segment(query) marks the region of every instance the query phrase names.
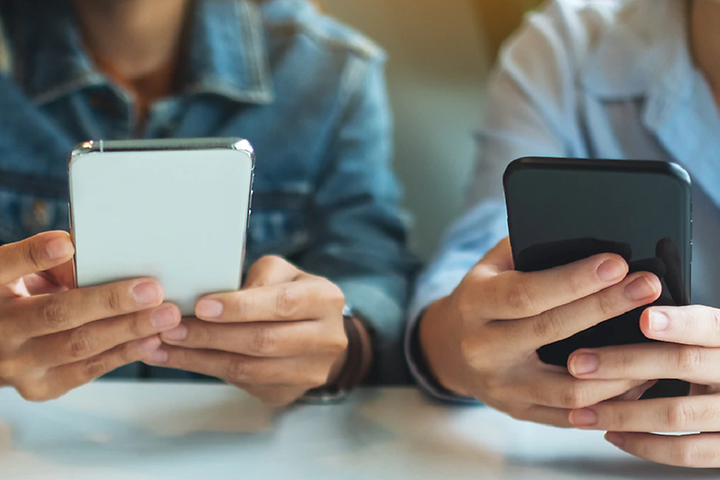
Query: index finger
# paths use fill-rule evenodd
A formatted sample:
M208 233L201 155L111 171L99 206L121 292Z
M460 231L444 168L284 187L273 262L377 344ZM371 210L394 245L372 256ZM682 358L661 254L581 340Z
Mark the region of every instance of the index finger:
M6 285L27 275L48 270L69 261L74 254L74 248L69 235L65 232L46 232L18 242L0 246L0 285Z
M597 293L622 281L628 275L628 265L621 256L613 254L601 254L571 264L542 271L528 273L509 271L482 279L475 284L474 307L481 317L492 320L512 320L532 317Z
M643 312L640 321L641 330L648 338L664 342L715 348L720 346L720 310L703 306L689 306L687 307L653 307Z
M314 320L326 313L335 310L341 317L344 304L344 297L341 290L330 282L323 279L307 276L303 280L271 286L255 288L237 292L210 295L198 301L195 311L197 317L205 321L234 323Z
M13 332L26 337L33 338L73 329L98 320L106 319L144 310L158 306L162 303L164 294L161 285L153 279L146 279L129 280L103 285L72 290L65 292L11 300L4 304L4 327L8 326Z
M661 435L642 433L621 433L611 432L606 435L606 440L618 448L630 454L656 463L680 467L697 468L716 468L720 466L720 460L717 453L720 449L720 434L714 433L707 433L677 436Z
M576 427L581 429L620 432L633 432L674 433L710 431L717 431L720 427L718 395L703 395L694 397L663 398L643 400L635 402L606 402L587 408L572 411L569 416L570 422Z
M629 276L619 284L605 289L597 293L549 311L535 317L516 320L505 320L490 322L491 328L496 328L515 339L518 346L524 346L529 352L533 352L541 346L561 341L610 319L617 317L653 302L662 294L662 284L658 278L649 273L636 273Z

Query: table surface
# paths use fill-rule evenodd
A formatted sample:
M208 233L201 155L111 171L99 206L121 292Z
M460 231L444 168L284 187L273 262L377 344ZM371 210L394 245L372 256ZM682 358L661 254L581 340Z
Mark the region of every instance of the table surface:
M673 479L718 478L718 472L684 470L651 464L625 455L604 442L601 433L562 430L518 422L487 408L439 406L426 400L414 389L360 389L345 403L332 406L298 406L282 412L265 407L241 391L225 385L97 382L75 391L57 401L43 404L26 403L11 389L0 390L0 480L62 479L219 479L230 478L339 480L350 479L531 479L535 480L592 479Z

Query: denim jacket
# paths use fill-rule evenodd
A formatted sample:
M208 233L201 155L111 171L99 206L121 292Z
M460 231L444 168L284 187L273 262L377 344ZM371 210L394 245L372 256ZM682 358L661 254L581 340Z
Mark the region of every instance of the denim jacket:
M189 45L178 96L154 103L142 133L145 138L233 136L249 139L257 155L254 206L248 236L248 264L267 254L280 255L309 272L329 278L341 287L350 303L371 323L376 339L374 381L381 383L403 383L406 372L400 348L408 282L416 263L405 250L406 230L399 207L399 188L390 166L392 124L384 80L384 57L378 47L360 35L326 17L305 0L278 0L259 2L248 0L199 0L194 3ZM0 6L0 243L13 242L46 230L67 229L67 156L74 144L91 139L123 139L137 137L132 97L96 70L82 46L68 0L10 0ZM132 364L114 375L163 377L185 375Z

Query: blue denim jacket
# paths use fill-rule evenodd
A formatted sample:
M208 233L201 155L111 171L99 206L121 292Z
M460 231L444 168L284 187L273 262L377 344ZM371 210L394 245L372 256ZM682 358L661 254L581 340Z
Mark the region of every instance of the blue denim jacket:
M390 166L392 125L384 80L384 56L378 48L362 36L324 16L306 1L199 0L195 2L186 64L179 95L153 104L142 135L148 138L237 136L249 139L257 154L254 207L248 238L248 263L268 253L283 256L307 271L330 278L342 288L349 302L374 326L376 338L375 382L388 383L405 382L405 368L400 348L408 282L416 263L405 250L406 228L399 209L399 188ZM0 5L0 243L15 241L49 229L68 229L66 156L75 144L90 139L122 139L136 137L133 98L98 72L84 51L67 0L10 1ZM114 375L175 376L186 374L132 364Z

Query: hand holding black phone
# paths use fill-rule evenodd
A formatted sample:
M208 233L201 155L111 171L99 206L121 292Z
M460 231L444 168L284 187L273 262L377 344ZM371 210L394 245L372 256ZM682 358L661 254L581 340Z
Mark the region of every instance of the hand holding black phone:
M690 176L680 166L667 162L534 158L523 158L510 164L504 178L510 236L516 270L527 272L540 271L567 264L601 253L613 253L622 256L630 267L630 272L651 272L659 278L663 287L662 295L653 305L682 306L690 304L692 240ZM607 321L567 339L539 349L538 354L542 362L565 367L571 353L579 349L650 342L642 333L639 324L640 315L649 305ZM662 380L646 394L645 398L688 395L688 383L672 380Z

